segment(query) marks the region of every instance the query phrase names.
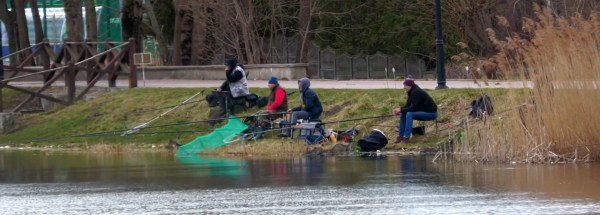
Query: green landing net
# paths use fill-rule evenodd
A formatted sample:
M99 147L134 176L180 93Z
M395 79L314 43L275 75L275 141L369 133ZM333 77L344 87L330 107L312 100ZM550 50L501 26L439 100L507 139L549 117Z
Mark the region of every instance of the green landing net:
M186 144L181 146L176 154L179 157L184 156L188 156L197 154L207 150L213 150L222 146L226 145L224 139L233 135L242 133L242 132L250 127L244 123L237 118L232 115L229 119L227 124L220 128L216 129L211 133L207 135L198 137L194 140Z

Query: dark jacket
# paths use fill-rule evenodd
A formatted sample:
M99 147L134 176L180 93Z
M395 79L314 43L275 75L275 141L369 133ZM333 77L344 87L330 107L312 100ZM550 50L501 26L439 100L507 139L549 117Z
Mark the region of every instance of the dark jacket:
M433 99L423 90L416 84L409 92L407 92L408 96L406 105L401 108L401 113L414 112L420 112L437 113L437 106Z
M313 90L309 88L310 86L310 82L308 78L303 78L298 81L302 84L301 97L301 106L293 108L292 111L305 111L309 113L309 119L319 119L323 111L322 105L317 95Z
M231 95L231 91L229 87L229 83L233 83L239 81L243 78L243 74L240 72L234 72L236 68L236 66L240 66L239 65L235 59L229 59L226 61L226 65L229 65L230 69L226 71L226 81L224 81L220 87L222 91L227 91L229 95ZM240 67L243 69L243 66Z

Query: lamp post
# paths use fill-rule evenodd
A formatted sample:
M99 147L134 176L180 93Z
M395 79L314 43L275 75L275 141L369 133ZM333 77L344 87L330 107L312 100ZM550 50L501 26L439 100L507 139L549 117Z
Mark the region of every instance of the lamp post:
M441 7L440 0L435 0L435 5L436 25L436 29L437 37L436 42L437 60L436 58L437 66L437 71L438 75L437 80L438 85L435 90L443 89L447 89L448 87L446 84L446 76L444 60L444 55L443 44L444 44L442 36L442 32L441 11Z

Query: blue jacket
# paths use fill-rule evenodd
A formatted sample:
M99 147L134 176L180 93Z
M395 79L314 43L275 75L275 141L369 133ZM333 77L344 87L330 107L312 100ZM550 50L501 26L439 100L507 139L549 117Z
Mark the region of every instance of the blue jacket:
M310 84L309 79L303 78L298 81L302 84L301 99L301 106L293 108L292 111L305 111L309 113L309 119L319 119L323 111L322 105L317 95L313 90L309 88Z

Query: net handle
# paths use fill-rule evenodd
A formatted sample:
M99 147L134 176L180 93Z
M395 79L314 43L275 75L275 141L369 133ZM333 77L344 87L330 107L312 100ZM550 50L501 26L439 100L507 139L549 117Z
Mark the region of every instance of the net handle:
M228 144L242 140L243 140L243 138L247 136L247 134L239 133L237 134L233 134L223 139L223 142L226 144ZM236 138L237 137L239 138Z

